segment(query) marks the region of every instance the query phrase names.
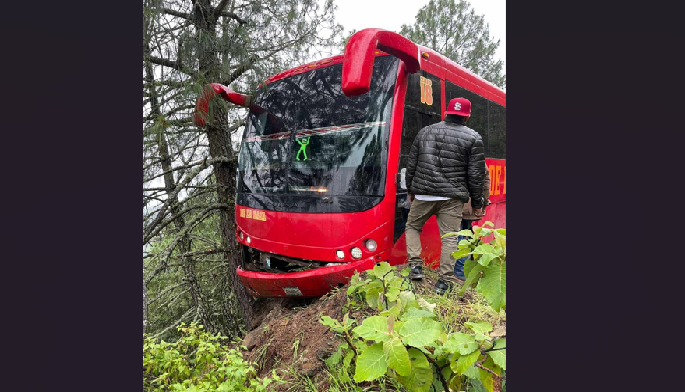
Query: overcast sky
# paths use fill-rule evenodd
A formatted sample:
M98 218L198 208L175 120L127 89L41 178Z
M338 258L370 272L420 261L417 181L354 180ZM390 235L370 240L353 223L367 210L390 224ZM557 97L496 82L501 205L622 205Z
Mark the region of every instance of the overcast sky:
M422 7L428 4L429 0L334 0L337 6L336 19L345 28L345 33L354 29L358 31L367 28L381 28L393 31L399 31L402 24L410 24L414 23L417 12ZM468 0L477 14L485 16L485 21L488 25L491 37L500 40L500 46L496 53L496 57L505 61L504 73L506 73L506 0Z

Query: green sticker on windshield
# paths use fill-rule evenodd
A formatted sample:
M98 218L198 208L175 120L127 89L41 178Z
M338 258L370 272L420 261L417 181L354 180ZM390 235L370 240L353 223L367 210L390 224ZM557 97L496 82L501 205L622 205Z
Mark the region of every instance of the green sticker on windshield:
M306 137L308 138L296 141L300 144L300 148L297 154L296 158L299 162L300 160L300 154L303 153L305 162L308 158L306 152L307 144L308 146L310 137Z

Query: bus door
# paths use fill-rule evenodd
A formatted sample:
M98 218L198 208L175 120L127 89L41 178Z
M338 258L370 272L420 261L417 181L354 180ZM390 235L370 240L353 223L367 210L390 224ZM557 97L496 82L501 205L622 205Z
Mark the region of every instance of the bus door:
M404 233L406 223L409 210L409 206L406 179L407 162L411 147L419 131L425 127L441 121L441 86L440 79L424 71L409 75L407 91L405 101L404 119L402 128L401 143L398 171L396 207L395 214L394 240L396 244ZM405 249L404 243L401 250Z

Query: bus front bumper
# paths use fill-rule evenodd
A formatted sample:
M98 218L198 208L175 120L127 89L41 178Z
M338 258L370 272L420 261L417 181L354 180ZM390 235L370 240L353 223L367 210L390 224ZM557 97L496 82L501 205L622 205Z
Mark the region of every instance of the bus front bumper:
M356 271L361 272L373 268L375 264L387 260L387 251L374 256L348 263L343 263L339 265L319 268L301 272L283 273L271 273L247 271L241 268L237 268L237 273L242 283L253 296L262 298L275 297L320 297L337 287L341 287L347 284Z

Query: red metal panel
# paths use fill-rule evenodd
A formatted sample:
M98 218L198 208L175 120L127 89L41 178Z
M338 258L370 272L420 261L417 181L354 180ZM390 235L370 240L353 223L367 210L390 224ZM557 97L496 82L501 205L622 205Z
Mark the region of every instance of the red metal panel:
M440 77L448 80L453 83L465 88L483 97L498 103L506 107L506 93L497 87L449 59L430 49L422 46L418 46L420 51L429 55L428 59L420 57L421 69Z
M320 297L339 285L343 285L347 283L356 270L361 272L374 267L377 262L386 261L389 253L385 251L375 257L366 258L355 262L336 266L324 267L308 271L279 274L248 271L238 268L237 273L243 284L257 297L285 297L289 295L284 291L284 287L295 287L302 293L302 297Z
M393 32L381 29L364 29L354 34L349 40L346 46L342 72L342 89L345 95L349 97L361 95L369 91L375 57L373 53L380 49L402 60L409 73L419 72L418 49L416 44L404 37Z
M491 203L506 203L506 160L502 159L494 159L486 158L486 164L488 165L491 182L489 200L490 198Z
M446 102L446 86L445 79L441 79L441 119L445 119L446 114L445 113L445 109L448 102Z

